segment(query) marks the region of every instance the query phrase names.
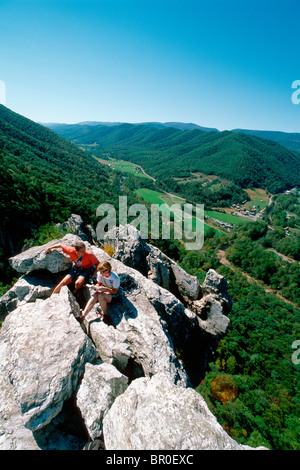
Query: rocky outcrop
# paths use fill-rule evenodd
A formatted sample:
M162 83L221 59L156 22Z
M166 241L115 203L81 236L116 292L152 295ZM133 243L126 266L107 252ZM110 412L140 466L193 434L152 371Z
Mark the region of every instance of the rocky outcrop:
M92 226L85 224L80 216L76 214L72 214L66 222L57 224L56 223L55 228L59 229L63 234L72 233L78 236L81 240L86 241L92 244L96 244L97 237L96 233L92 227Z
M53 276L47 271L39 271L39 273L30 272L21 277L13 286L0 300L0 318L4 318L9 313L16 309L18 306L26 304L28 302L34 302L38 299L45 299L49 297L58 281L59 277Z
M85 363L92 361L97 357L97 352L91 341L82 330L74 315L79 312L79 307L68 288L64 287L59 295L52 296L46 300L42 300L20 306L7 317L1 329L1 340L6 346L6 356L8 360L4 366L6 370L13 388L15 398L23 417L24 426L34 431L46 425L61 411L64 402L70 398L77 386L79 379L82 375Z
M69 269L72 263L71 264L70 258L61 253L57 251L52 251L52 256L48 256L45 252L45 248L53 243L50 242L44 246L36 246L32 247L25 251L11 258L10 259L10 264L17 272L22 273L28 273L34 271L41 271L46 270L52 273L57 273Z
M91 294L92 288L86 285L75 298L71 291L72 286L62 288L59 294L50 295L55 285L70 266L70 261L57 249L46 255L45 248L59 241L55 240L43 246L31 248L11 259L11 265L24 276L0 300L0 311L3 321L0 335L0 449L83 449L88 441L100 439L106 449L140 449L147 448L182 449L187 444L189 449L214 448L241 448L219 427L200 396L190 387L202 377L213 346L220 334L225 332L229 321L222 308L224 295L215 276L214 289L209 284L206 296L212 296L213 302L205 304L206 318L202 304L194 311L188 308L171 292L134 268L114 259L97 246L85 243L101 261L109 258L113 269L121 278L121 294L118 300L109 306L109 322L101 321L94 308L81 325L77 320L81 309ZM173 421L166 410L174 408L176 401L183 406L178 412L192 418L194 430L181 417L172 432ZM161 412L160 420L150 419L150 409L155 410L155 401ZM72 245L78 236L69 233L59 242ZM121 441L115 423L119 423L122 428L127 428ZM130 426L140 422L135 431ZM212 283L213 272L206 283ZM152 402L149 401L149 394L153 394ZM194 297L193 287L189 298ZM207 426L202 421L205 417Z
M176 263L155 246L148 244L137 229L129 224L125 226L121 226L108 232L104 242L113 246L114 251L113 258L119 260L126 265L138 270L147 277L176 295L181 300L187 302L198 299L201 295L201 287L196 276L189 275Z
M223 429L209 410L203 398L191 388L183 389L175 386L162 374L158 374L150 378L141 378L134 381L123 394L117 398L104 418L103 429L106 449L111 450L228 450L241 450L248 447L236 443Z
M102 424L104 416L107 411L118 396L124 393L128 386L128 378L119 372L116 368L109 364L105 363L94 364L88 363L85 366L84 376L78 390L76 399L90 437L93 441L100 436L102 432Z

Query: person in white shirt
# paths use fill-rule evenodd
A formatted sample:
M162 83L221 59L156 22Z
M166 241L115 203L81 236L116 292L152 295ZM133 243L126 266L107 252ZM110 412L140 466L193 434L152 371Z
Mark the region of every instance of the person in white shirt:
M84 309L80 318L81 322L84 318L90 311L96 302L98 301L101 307L102 311L103 319L107 313L107 304L111 303L113 296L117 295L120 285L120 279L118 275L112 272L110 263L107 261L103 261L97 265L97 285L95 285L95 292L89 300L86 305Z

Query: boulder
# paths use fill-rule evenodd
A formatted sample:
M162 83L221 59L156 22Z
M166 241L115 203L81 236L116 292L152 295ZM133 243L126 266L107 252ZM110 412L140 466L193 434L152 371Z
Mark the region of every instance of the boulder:
M98 319L95 306L84 320L84 327L95 345L102 360L112 364L124 371L129 363L141 374L149 376L163 370L172 382L187 386L189 379L185 370L176 355L174 345L186 344L194 329L193 322L186 314L185 309L175 296L146 278L138 272L115 260L111 260L112 269L120 276L122 289L119 299L108 306L110 325L106 324Z
M193 384L201 380L211 352L215 345L208 336L224 333L229 322L228 318L222 315L222 309L217 308L217 298L211 313L205 321L196 315L199 310L199 304L193 308L194 301L189 301L190 309L185 308L177 296L150 278L130 266L136 262L131 261L129 266L110 256L102 249L86 242L87 249L91 250L100 261L110 260L113 270L121 277L121 300L109 306L109 310L112 326L108 326L98 321L94 311L86 318L85 328L96 346L101 359L116 366L123 371L129 365L134 371L134 376L144 374L150 376L162 370L167 374L174 383L190 384L187 374L178 358L178 351L182 360L188 355L194 373ZM158 250L151 248L151 261L158 260L156 265L165 266L172 266L172 277L166 270L166 286L176 273L177 284L182 292L191 297L198 297L199 284L175 263ZM47 246L57 244L59 240L55 240L34 252L30 249L14 257L14 262L19 266L18 256L36 269L40 269L40 261L44 267L44 258L42 254ZM129 241L122 240L123 251L135 261L138 250L132 250L131 246L146 247L145 241L139 236L139 232L133 227L130 233ZM59 265L66 258L60 250L54 250L46 256L49 267L53 264L51 260L53 256ZM79 238L75 235L68 234L60 240L60 243L72 245ZM90 297L90 291L86 289L79 293L82 298L82 306ZM202 359L197 356L201 353Z
M17 272L22 273L27 273L33 271L43 270L47 270L53 273L57 273L66 270L70 268L72 264L70 258L64 255L56 250L52 250L51 255L45 253L45 249L50 246L58 242L58 240L56 240L46 244L42 246L36 246L32 247L25 251L9 259L10 264Z
M210 334L215 336L225 334L229 325L230 321L228 317L224 315L224 310L220 301L218 297L213 294L209 294L201 299L193 302L193 311L196 312L199 325L204 331Z
M80 410L90 437L93 441L102 434L102 424L103 418L116 398L124 392L128 386L128 378L122 374L112 365L104 363L94 364L86 363L85 368L84 375L77 392L77 405Z
M4 341L0 341L0 356L1 360L0 375L0 446L0 450L40 450L35 440L31 431L24 426L23 418L19 407L14 398L14 389L9 379L9 375L7 369L7 365L9 362L9 357L7 357L7 348Z
M224 430L209 410L203 398L194 389L178 387L171 383L163 374L159 373L150 378L140 378L131 383L125 392L115 400L103 421L103 430L105 445L107 450L184 450L238 450L249 449L249 447L237 444Z
M138 270L146 275L148 270L146 257L148 250L146 240L141 235L139 231L133 226L128 224L128 225L116 227L108 231L103 241L104 245L111 245L114 251L113 258L119 260L127 266Z
M23 276L14 284L12 288L5 293L0 299L0 318L4 318L7 314L15 309L19 306L28 302L34 302L38 299L45 299L50 296L58 280L55 276L51 275L48 271L41 271L37 274L33 273L29 273Z
M74 315L79 313L79 307L68 288L64 287L59 294L54 295L45 300L39 300L32 304L28 303L19 307L7 316L1 329L0 344L5 344L7 361L4 366L1 359L1 368L4 367L12 384L15 400L20 409L25 427L34 431L46 425L61 411L63 404L73 393L83 372L85 363L93 360L98 356L96 350L91 341L82 330Z
M100 320L96 312L96 306L87 316L83 326L95 346L102 361L108 364L112 364L123 372L127 366L132 353L128 344L126 335L113 326L106 323Z
M130 225L116 227L107 233L104 242L111 244L114 249L113 258L118 260L126 265L136 269L147 277L176 295L179 299L184 301L195 300L199 298L201 294L201 288L197 277L189 274L185 271L175 262L156 247L147 243L136 228Z
M212 292L225 294L227 293L228 285L228 281L221 275L214 270L210 268L206 275L205 279L202 285L202 289L207 292Z
M72 262L69 256L65 255L60 248L53 250L49 253L44 252L47 248L57 244L63 244L71 246L78 241L82 241L78 235L72 234L68 234L59 240L57 239L43 245L32 247L9 259L10 264L17 272L24 273L28 273L34 271L44 271L46 270L52 273L61 273L70 270ZM102 250L95 246L85 242L87 249L97 253L100 256L99 261L109 260L111 257Z
M84 223L80 215L72 214L66 222L56 224L55 227L62 231L62 233L69 233L77 235L81 240L86 241L93 244L97 237L95 232L91 226Z
M228 315L232 308L232 300L227 292L228 288L228 282L222 275L218 273L213 269L209 269L207 273L204 281L202 285L202 292L204 296L211 294L221 303L222 309L224 315ZM197 311L197 304L196 302L195 310ZM190 307L193 308L194 304Z

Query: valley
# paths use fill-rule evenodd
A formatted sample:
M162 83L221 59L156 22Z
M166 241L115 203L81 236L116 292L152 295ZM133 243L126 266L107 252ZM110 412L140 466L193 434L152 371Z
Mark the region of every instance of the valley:
M198 175L202 174L218 176L220 185L224 180L231 181L231 193L235 184L242 188L262 188L272 193L277 193L287 189L291 189L299 183L300 175L300 161L298 153L283 146L276 142L242 132L190 130L184 130L170 127L166 128L159 128L142 124L123 124L114 126L62 125L54 125L50 126L61 136L87 150L92 150L93 155L102 159L105 154L118 160L128 161L141 166L146 173L165 182L167 191L179 190L179 186L187 186L180 189L188 197L191 191L195 194L202 183L198 181ZM225 186L222 191L218 187L218 199L230 199ZM188 186L180 183L188 178ZM239 200L231 202L243 202Z
M247 221L255 221L262 217L263 213L270 202L272 198L271 194L262 189L257 188L255 189L245 189L249 196L249 200L243 201L242 205L234 204L230 207L221 207L218 212L218 207L213 210L205 210L205 218L206 222L205 226L213 228L217 234L226 233L226 231ZM147 174L141 166L128 161L118 160L113 158L106 154L107 159L101 159L94 156L94 158L102 164L107 165L113 170L118 171L123 174L122 178L126 178L125 175L129 175L149 179L156 183L157 180ZM175 194L144 188L140 188L135 191L138 196L143 200L151 204L165 204L170 206L174 204L185 204L186 199ZM214 181L218 184L220 179L214 175L197 174L196 179L178 179L183 184L187 184L191 181L200 181L203 186ZM197 201L188 201L195 205ZM122 179L120 183L122 187Z

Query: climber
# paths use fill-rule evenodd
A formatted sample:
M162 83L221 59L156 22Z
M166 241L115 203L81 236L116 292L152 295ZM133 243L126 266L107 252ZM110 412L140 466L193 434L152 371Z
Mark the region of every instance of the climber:
M54 249L61 248L63 252L69 256L73 262L73 265L69 274L66 275L55 288L52 293L59 293L62 286L68 285L75 279L75 289L73 292L75 295L77 292L84 284L89 278L96 275L96 267L99 261L94 254L90 251L86 250L85 242L79 241L73 245L69 246L61 244L57 244L47 248L44 252L49 253Z
M101 308L102 312L101 318L104 319L107 313L107 304L111 303L112 300L117 298L118 293L120 285L120 278L116 273L112 272L110 263L107 261L103 261L97 265L97 285L93 287L95 288L95 292L89 300L86 305L79 320L82 322L84 318L98 300Z

